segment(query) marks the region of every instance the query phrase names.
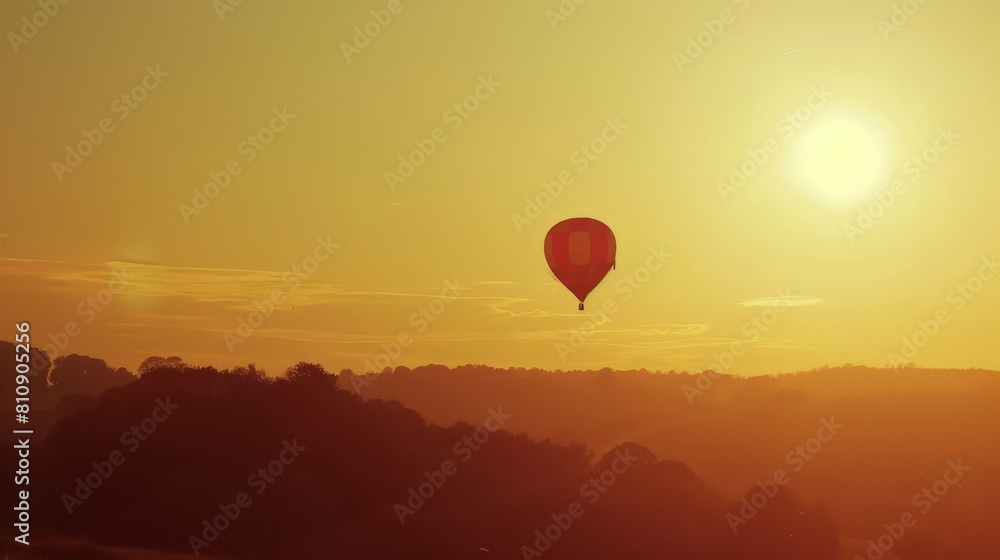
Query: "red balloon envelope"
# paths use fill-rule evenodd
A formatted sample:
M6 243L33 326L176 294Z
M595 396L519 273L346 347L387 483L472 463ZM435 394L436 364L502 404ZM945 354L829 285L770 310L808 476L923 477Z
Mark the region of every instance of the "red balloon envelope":
M616 251L616 242L613 232L602 222L589 218L573 218L558 223L550 229L545 238L544 251L547 263L557 279L577 297L580 302L579 309L584 310L584 301L589 294L615 265Z

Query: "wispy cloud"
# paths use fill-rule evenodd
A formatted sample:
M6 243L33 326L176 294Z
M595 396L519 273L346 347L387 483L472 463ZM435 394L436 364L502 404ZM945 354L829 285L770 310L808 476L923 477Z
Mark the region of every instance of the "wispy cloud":
M818 297L789 295L787 296L777 296L765 297L743 301L737 304L747 307L779 307L790 306L794 307L803 306L818 305L824 303L824 300Z
M654 335L691 335L702 334L710 331L711 329L709 325L701 323L695 324L660 324L640 325L636 328L637 334Z
M487 352L494 359L557 360L553 343L567 340L592 314L580 312L564 293L552 296L547 286L500 280L461 280L467 287L445 316L422 328L421 310L440 294L440 287L428 286L399 289L364 289L310 279L294 286L285 282L282 272L270 271L163 266L144 263L74 263L0 258L0 285L18 289L25 299L49 302L45 308L32 307L39 332L57 331L70 320L86 320L74 312L81 301L103 289L116 272L125 269L130 282L94 323L86 325L86 336L69 351L91 352L117 360L139 361L150 354L176 354L206 363L229 364L240 357L259 357L269 366L283 363L288 356L308 355L343 366L358 367L406 330L415 341L403 360L413 363L433 361L448 355L477 356ZM613 317L587 336L593 355L581 356L580 367L592 359L602 367L618 364L699 364L714 350L727 347L734 341L774 351L798 349L794 341L767 339L748 341L725 335L707 321L686 323L655 322L631 323L625 315ZM220 335L231 331L276 289L286 296L237 357L226 352ZM782 295L739 302L743 306L803 306L824 303L816 297Z

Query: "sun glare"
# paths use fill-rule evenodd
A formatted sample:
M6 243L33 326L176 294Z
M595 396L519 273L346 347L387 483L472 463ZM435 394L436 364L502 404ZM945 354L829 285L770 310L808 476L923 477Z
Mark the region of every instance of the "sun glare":
M840 206L852 205L865 199L882 183L887 180L886 173L888 169L888 152L879 135L868 125L850 117L837 117L822 121L803 132L797 158L799 176L812 191L829 204Z

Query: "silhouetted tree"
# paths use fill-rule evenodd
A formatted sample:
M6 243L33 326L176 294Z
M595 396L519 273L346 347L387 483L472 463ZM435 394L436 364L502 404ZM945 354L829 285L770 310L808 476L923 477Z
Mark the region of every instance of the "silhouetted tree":
M78 394L96 396L110 388L127 384L133 380L134 376L124 368L115 369L108 365L104 360L76 354L72 354L65 356L60 356L55 359L54 366L49 375L53 390L62 396Z
M183 370L187 365L179 356L173 356L166 358L158 356L150 356L143 361L139 366L137 371L140 376L151 370L164 367L179 370Z

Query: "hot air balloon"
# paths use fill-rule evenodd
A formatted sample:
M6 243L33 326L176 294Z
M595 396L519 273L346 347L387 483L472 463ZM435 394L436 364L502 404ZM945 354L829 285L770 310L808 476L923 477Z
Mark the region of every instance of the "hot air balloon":
M544 252L547 263L555 276L580 302L579 309L583 311L585 299L615 265L616 253L616 241L613 233L608 226L597 220L589 218L571 218L558 223L549 230L544 240Z

